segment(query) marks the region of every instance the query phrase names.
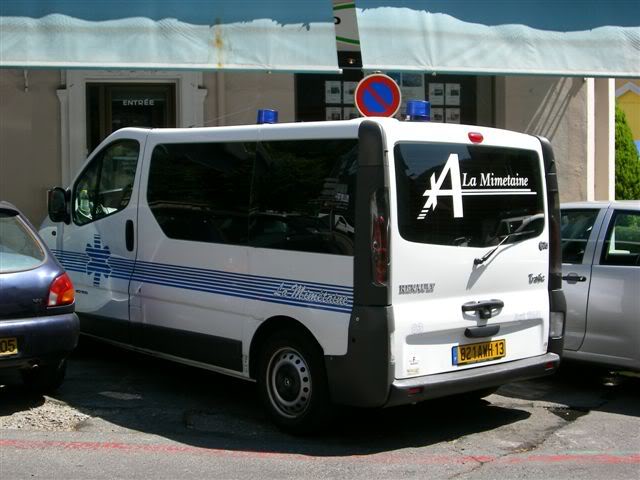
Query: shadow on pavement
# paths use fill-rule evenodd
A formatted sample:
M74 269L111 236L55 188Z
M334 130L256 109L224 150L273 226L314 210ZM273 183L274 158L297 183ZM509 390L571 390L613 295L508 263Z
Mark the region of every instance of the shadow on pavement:
M503 396L528 400L545 401L563 405L567 408L582 412L587 412L593 410L636 417L640 417L640 376L636 373L617 371L584 363L564 361L561 367L554 376L506 385L500 388L498 393Z
M45 403L45 399L40 395L27 392L24 388L13 388L10 386L3 386L0 387L0 417L7 416L11 415L17 412L36 408L41 406ZM0 419L0 426L2 426L2 420Z
M267 417L259 401L255 384L241 380L123 350L82 337L80 346L70 359L65 383L52 397L91 417L75 426L75 430L91 432L111 432L131 430L160 436L197 447L245 451L289 453L317 456L364 455L410 447L422 447L493 429L526 419L531 415L523 410L494 406L483 400L475 400L462 404L444 400L387 409L341 409L327 431L312 437L293 437L278 430ZM0 402L10 397L24 409L32 408L33 402L19 386L0 393Z

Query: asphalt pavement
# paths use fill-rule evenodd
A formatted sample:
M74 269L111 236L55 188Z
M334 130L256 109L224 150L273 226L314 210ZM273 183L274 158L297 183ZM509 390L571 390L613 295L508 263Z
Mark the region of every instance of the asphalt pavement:
M0 479L43 479L311 478L359 478L368 479L443 478L602 479L636 479L640 478L640 376L614 374L587 366L571 365L552 377L502 386L497 393L479 401L445 399L389 409L340 409L324 433L309 437L294 437L278 431L268 420L259 403L255 384L123 350L83 338L79 349L71 358L66 382L54 396L33 396L11 380L0 388Z

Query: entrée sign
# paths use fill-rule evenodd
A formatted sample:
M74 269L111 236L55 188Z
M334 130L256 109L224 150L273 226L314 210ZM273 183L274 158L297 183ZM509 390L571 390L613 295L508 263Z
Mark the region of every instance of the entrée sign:
M122 105L125 106L154 106L156 100L152 99L125 99L123 100L122 101Z

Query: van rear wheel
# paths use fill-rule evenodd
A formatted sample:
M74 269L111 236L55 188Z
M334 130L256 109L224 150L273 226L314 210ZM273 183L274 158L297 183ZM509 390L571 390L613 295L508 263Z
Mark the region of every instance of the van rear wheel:
M266 341L261 351L259 362L258 385L262 401L269 414L278 427L291 433L299 434L315 432L325 423L330 411L327 383L322 353L317 344L298 332L277 332Z

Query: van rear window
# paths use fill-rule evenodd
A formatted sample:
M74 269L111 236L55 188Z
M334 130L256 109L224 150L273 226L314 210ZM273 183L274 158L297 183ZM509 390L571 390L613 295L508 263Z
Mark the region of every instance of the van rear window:
M537 236L544 230L544 202L542 174L538 154L533 151L509 148L437 143L406 143L397 143L394 149L397 196L397 213L399 230L402 237L408 241L441 245L469 247L485 247L495 245L501 242L510 243Z

